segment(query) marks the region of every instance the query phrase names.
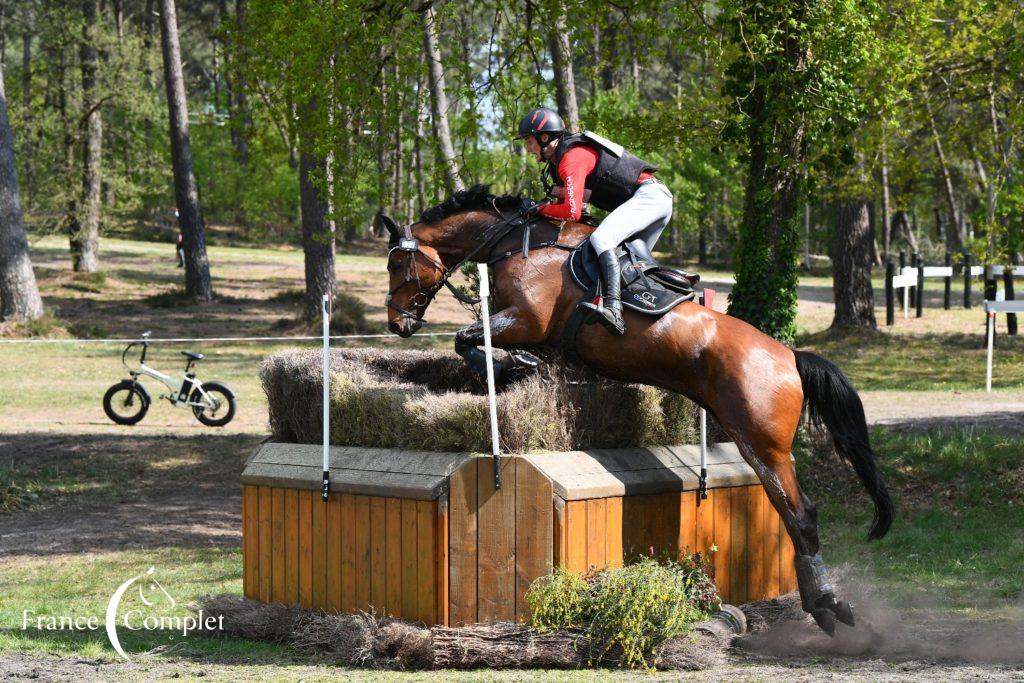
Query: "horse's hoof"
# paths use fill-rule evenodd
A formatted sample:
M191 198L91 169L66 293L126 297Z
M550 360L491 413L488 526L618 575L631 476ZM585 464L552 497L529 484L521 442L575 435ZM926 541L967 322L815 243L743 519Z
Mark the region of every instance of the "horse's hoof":
M831 637L835 636L836 619L835 614L830 610L823 608L813 610L812 615L818 625L825 633Z
M843 623L851 627L855 626L855 621L852 608L849 603L842 601L838 601L833 608L836 618Z

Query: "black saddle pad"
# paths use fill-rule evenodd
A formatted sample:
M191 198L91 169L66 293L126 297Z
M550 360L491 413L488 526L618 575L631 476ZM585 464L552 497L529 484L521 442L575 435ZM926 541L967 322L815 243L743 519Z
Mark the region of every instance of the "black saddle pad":
M622 305L639 312L651 315L661 315L680 303L694 298L695 294L687 278L678 271L657 264L642 240L635 240L618 248L622 277ZM574 249L570 256L569 267L573 279L585 292L594 289L600 280L600 264L588 238ZM659 277L662 271L672 275L671 279L667 282Z

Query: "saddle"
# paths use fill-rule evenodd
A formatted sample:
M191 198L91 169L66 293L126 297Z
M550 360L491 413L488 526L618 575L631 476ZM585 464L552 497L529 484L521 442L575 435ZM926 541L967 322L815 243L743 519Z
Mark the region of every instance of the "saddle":
M699 275L687 273L681 270L657 263L643 240L635 239L617 248L622 273L621 300L623 306L648 315L660 316L681 302L692 300L696 296L693 288L699 281ZM574 282L588 293L597 291L600 281L600 264L589 239L586 239L572 251L569 260L569 269Z

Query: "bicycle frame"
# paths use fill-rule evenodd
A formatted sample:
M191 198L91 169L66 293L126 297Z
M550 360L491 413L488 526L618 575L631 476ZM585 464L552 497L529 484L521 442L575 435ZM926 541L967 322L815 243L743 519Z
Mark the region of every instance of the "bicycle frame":
M133 381L138 382L139 376L146 376L157 380L163 384L170 390L170 394L157 396L160 398L165 398L176 407L189 407L196 406L204 408L213 408L218 404L202 387L200 382L196 381L196 374L188 371L194 366L195 361L189 362L184 373L179 381L178 376L164 374L145 364L145 356L148 349L148 343L144 341L129 344L122 355L122 362L128 370ZM143 344L143 349L138 368L133 370L125 362L125 358L129 349L139 343ZM201 402L196 402L189 399L193 389L197 389L202 397Z

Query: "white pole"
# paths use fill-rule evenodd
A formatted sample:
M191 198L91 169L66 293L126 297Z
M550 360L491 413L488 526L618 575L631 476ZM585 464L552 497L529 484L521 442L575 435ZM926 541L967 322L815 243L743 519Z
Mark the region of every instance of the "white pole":
M494 371L492 359L491 333L490 329L488 300L489 294L489 277L486 263L478 263L480 282L481 317L484 334L485 357L487 372L488 398L490 423L492 442L492 455L494 459L495 475L495 487L499 489L501 485L500 470L500 462L499 439L496 406L496 395Z
M986 375L986 391L991 393L992 378L994 329L995 321L995 312L991 310L988 314L987 327L987 352Z
M707 416L706 409L700 408L700 469L699 494L701 499L707 499L706 483L707 479Z
M322 420L323 428L322 438L323 442L323 460L322 501L327 502L329 498L330 475L329 468L329 445L330 440L329 431L330 388L329 390L330 374L330 300L328 294L323 294L322 304L323 360L322 364L323 406L323 416Z

